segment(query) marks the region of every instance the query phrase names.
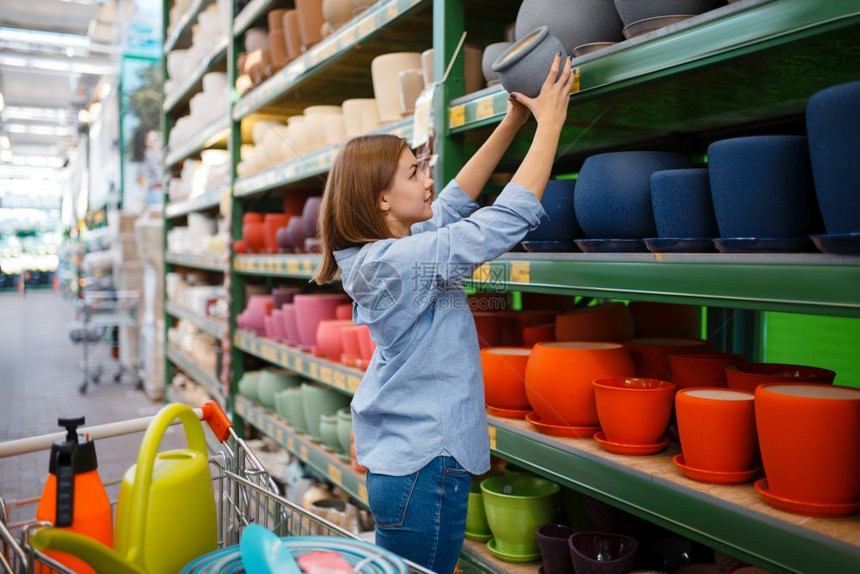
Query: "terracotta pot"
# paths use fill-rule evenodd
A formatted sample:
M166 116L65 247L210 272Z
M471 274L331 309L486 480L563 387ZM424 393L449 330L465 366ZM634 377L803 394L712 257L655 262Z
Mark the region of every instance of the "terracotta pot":
M313 238L318 236L318 224L321 207L322 196L313 196L308 198L304 205L302 213L302 223L306 237Z
M538 325L526 327L523 330L523 344L527 347L531 347L540 342L555 342L555 323L549 323L551 324Z
M289 218L283 214L266 214L264 220L263 226L264 234L264 247L267 252L274 253L278 251L278 245L276 237L276 233L279 228L287 226Z
M627 445L652 445L661 441L667 428L672 409L675 387L673 383L655 379L622 377L597 379L593 382L595 398L600 425L609 441Z
M695 469L718 472L743 472L755 468L758 446L755 422L754 395L748 392L713 388L691 388L680 390L675 397L677 424L686 465Z
M696 386L707 387L727 387L725 366L745 362L747 357L745 354L670 354L668 358L670 374L670 380L676 384L679 389Z
M484 380L485 396L485 402L491 406L504 409L529 409L529 404L525 389L525 372L531 349L525 348L493 347L481 350L481 362Z
M300 338L298 331L298 326L296 318L295 304L290 303L282 306L284 330L285 336L285 342L289 345L295 346L299 345Z
M300 34L303 48L306 50L322 40L321 29L324 19L322 9L322 0L295 0L295 5L298 16Z
M634 326L632 317L627 307L622 303L609 303L590 307L579 308L573 311L557 315L556 322L555 337L557 341L604 341L621 342L633 336Z
M503 329L500 346L509 347L521 347L526 346L523 341L523 330L527 327L546 324L555 319L555 313L550 311L514 311L504 310L497 313L503 317ZM546 341L555 339L544 339Z
M699 338L701 334L701 307L666 303L639 301L631 301L627 306L633 318L636 337L668 337Z
M258 253L264 251L265 241L265 233L262 221L251 221L244 224L242 229L243 239L249 252L254 253Z
M624 345L630 352L633 358L638 376L648 378L655 378L664 380L669 377L669 368L668 355L673 354L680 354L685 353L692 354L709 352L709 347L706 341L695 339L673 338L656 338L636 338L625 341Z
M283 32L283 17L287 10L283 9L275 9L269 11L267 15L268 28L270 33L274 31L279 31Z
M291 216L301 216L303 207L305 202L314 192L310 190L291 190L285 194L283 202L283 210L286 215Z
M343 349L343 354L340 361L350 366L355 366L356 360L360 358L361 352L359 342L359 335L360 327L356 326L342 328L341 332Z
M529 97L536 97L548 75L556 53L561 51L563 59L567 57L567 53L559 40L550 34L548 26L541 26L524 36L495 60L492 66L492 70L499 75L503 87L509 92L519 92Z
M372 98L357 98L345 100L342 104L346 133L347 137L355 137L376 128L379 122L379 115L376 100Z
M333 294L315 294L311 295L298 295L294 296L295 314L300 344L303 349L310 350L317 345L316 335L318 326L321 321L334 319L337 306L343 303L345 296Z
M831 370L814 367L798 365L773 363L741 363L725 366L727 382L729 388L753 392L760 384L780 382L785 383L818 383L831 384L837 374Z
M329 23L334 30L337 30L352 19L355 5L353 0L322 0L322 11L325 22Z
M497 313L487 312L474 312L473 316L475 323L478 341L481 349L489 347L500 346L505 321L503 316Z
M357 326L358 330L358 335L361 359L368 363L372 359L376 346L375 342L371 338L369 327L366 325Z
M836 386L807 384L789 385L777 383L760 386L755 391L756 421L761 452L769 492L777 497L814 505L854 505L846 514L854 513L860 503L860 389ZM814 515L816 508L809 508L806 513Z
M248 249L246 241L243 239L234 241L233 246L234 253L239 254L244 254L248 253Z
M519 40L538 27L544 25L548 25L550 33L558 38L567 53L571 54L574 48L584 44L596 42L613 42L622 40L622 23L611 0L524 0L520 6L516 20L515 37Z
M402 116L414 114L415 102L424 88L424 83L421 69L408 69L398 73L399 96L400 110Z
M555 425L586 427L598 425L598 418L592 382L596 379L619 376L635 376L635 369L633 361L626 349L621 345L612 343L585 342L536 343L526 368L526 393L530 404L544 422Z
M284 32L281 30L274 30L270 32L270 42L269 47L271 59L271 64L273 73L282 69L289 61L287 53Z
M302 46L298 12L295 10L287 10L283 16L283 28L285 44L288 60L292 61L301 55L302 51L301 44Z
M398 76L401 71L421 68L421 57L419 53L411 52L397 52L378 56L372 60L371 68L374 91L381 123L396 121L401 117L399 98L400 93Z

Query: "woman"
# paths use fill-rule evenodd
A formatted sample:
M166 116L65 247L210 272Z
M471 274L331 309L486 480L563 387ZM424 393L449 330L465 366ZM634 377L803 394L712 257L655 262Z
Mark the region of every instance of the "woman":
M509 112L489 138L433 202L433 181L419 169L416 159L401 138L383 135L359 137L347 143L333 163L323 198L321 214L322 259L314 278L317 283L332 281L340 270L344 289L353 298L354 322L367 325L378 347L352 403L357 459L367 470L368 502L376 520L376 543L420 565L440 573L452 573L461 550L471 477L489 470L489 448L478 340L466 296L459 283L480 265L508 251L539 223L544 213L539 201L549 178L561 130L566 118L572 79L570 62L557 55L540 94L535 99L512 93ZM530 110L539 124L526 158L492 206L477 210L476 199L520 127L527 121Z

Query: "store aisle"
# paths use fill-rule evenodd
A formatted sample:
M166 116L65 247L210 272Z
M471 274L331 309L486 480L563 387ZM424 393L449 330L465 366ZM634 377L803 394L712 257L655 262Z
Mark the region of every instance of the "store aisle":
M81 362L82 350L80 346L72 344L68 336L68 327L74 316L74 305L52 291L32 291L23 296L16 293L0 294L0 417L0 442L58 431L57 418L64 415L85 415L87 426L153 414L161 407L161 403L154 403L129 383L117 384L109 382L91 386L87 394L81 396L77 389L82 380ZM48 451L0 459L0 495L8 500L39 495L48 469ZM102 480L117 479L135 461L141 434L100 441L96 446ZM162 444L162 449L185 445L180 433L171 429Z

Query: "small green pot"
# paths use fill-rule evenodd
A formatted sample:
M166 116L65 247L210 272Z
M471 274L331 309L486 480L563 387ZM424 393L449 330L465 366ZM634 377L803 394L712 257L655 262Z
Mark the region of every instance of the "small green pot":
M289 423L290 421L290 416L287 395L290 389L284 389L274 394L275 411L278 415Z
M486 516L483 495L479 481L473 481L471 485L468 501L465 530L468 534L481 537L492 534Z
M301 380L289 371L277 369L264 369L259 377L257 387L257 393L258 399L261 405L272 410L275 406L274 397L277 392L298 386Z
M340 452L348 454L350 452L351 440L352 422L351 409L347 407L339 410L337 413L337 434L340 447Z
M286 390L286 406L288 407L290 424L292 425L295 431L304 434L308 432L304 408L302 387Z
M257 389L261 371L249 371L244 373L244 374L238 383L238 389L240 394L253 402L257 402L259 401Z
M337 432L337 414L331 415L322 415L320 418L320 434L323 444L330 449L336 452L340 453L340 445Z
M320 419L322 415L335 415L338 410L349 405L350 398L339 392L325 387L303 383L301 386L304 409L308 435L314 440L321 441L320 426Z
M554 520L558 504L557 496L561 489L559 485L548 480L534 476L505 475L486 479L480 483L487 520L498 550L507 554L535 554L539 552L536 536L537 528Z

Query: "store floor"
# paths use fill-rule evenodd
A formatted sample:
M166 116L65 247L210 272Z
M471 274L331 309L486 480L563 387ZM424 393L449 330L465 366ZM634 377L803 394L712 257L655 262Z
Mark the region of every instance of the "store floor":
M68 338L68 326L74 318L75 305L51 291L31 291L24 295L13 293L0 294L0 442L58 431L57 416L84 415L88 426L150 415L158 411L162 403L155 403L130 383L105 382L90 387L86 394L79 394L78 388L83 379L81 367L82 349ZM40 495L48 469L48 450L36 453L0 459L0 495L8 501ZM135 462L142 433L99 441L96 446L100 475L104 481L120 478L126 469ZM161 449L183 447L184 439L178 429L170 428L162 441Z

